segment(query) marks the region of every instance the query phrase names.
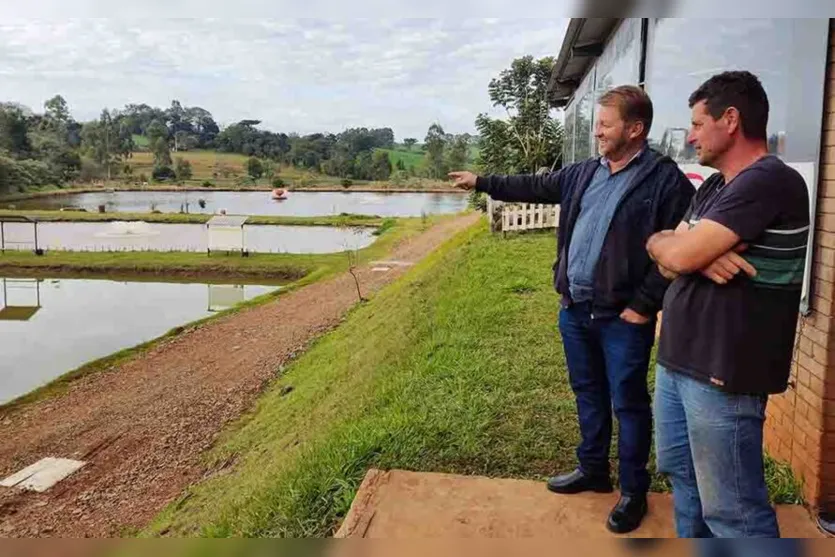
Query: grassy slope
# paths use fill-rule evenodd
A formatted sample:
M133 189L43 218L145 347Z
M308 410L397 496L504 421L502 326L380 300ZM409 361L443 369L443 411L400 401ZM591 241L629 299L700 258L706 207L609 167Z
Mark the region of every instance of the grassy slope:
M283 373L250 414L227 433L208 461L220 471L233 461L236 466L195 487L159 516L144 534L231 536L324 536L330 534L347 511L366 470L373 467L539 479L574 465L574 447L578 439L574 401L568 384L562 348L554 328L558 304L548 276L554 248L551 235L535 234L502 239L490 238L482 226L461 235L369 303L355 310L345 324L325 337ZM786 499L798 492L785 468L770 464L769 479L776 495ZM283 387L295 388L289 395L281 396ZM663 489L665 484L656 477L655 488Z
M425 158L425 154L417 150L416 148L411 151L406 151L404 147L399 147L395 149L377 149L388 154L393 168L396 170L396 165L398 161L402 160L406 166L407 170L412 165L418 173L424 166Z

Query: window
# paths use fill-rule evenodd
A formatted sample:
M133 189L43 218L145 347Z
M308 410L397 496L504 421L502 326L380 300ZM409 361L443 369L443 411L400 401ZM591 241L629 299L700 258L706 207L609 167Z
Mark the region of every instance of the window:
M597 98L608 89L623 84L638 84L641 52L641 19L625 19L608 42L602 55L590 69L565 112L565 127L564 164L580 161L596 155L596 148L593 134L594 116Z
M564 129L563 152L563 165L565 166L574 162L575 119L575 103L573 102L566 106L564 113Z
M626 84L635 85L639 83L641 48L641 18L631 18L623 21L608 43L602 55L596 63L596 83L595 87L598 97L607 90L613 87Z
M578 99L576 109L574 159L576 161L581 161L590 157L593 155L593 143L592 136L594 112L594 91L592 85L594 81L595 70L593 68L587 75L576 94Z
M769 98L768 147L803 175L809 189L812 213L810 238L814 239L814 222L823 99L828 45L828 19L659 19L650 26L647 89L653 100L655 116L649 140L652 146L675 159L697 186L715 170L699 166L695 152L686 142L690 124L689 95L712 75L728 70L741 69L750 71L759 77ZM813 242L810 243L800 311L807 311Z
M821 120L820 112L809 108L822 106L822 85L824 81L827 29L827 20L769 19L659 19L653 27L649 56L647 88L653 99L655 116L650 138L655 146L684 164L696 162L695 152L685 144L690 122L689 95L711 76L726 70L743 69L750 71L759 77L769 97L770 109L768 132L770 151L792 162L815 162L817 158Z

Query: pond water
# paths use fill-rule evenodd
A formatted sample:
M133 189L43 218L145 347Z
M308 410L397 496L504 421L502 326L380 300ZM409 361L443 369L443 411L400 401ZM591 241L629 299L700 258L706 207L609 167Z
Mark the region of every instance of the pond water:
M111 222L93 223L71 222L43 222L38 224L38 246L46 249L80 251L180 251L203 252L207 250L208 235L206 226L199 224L164 224L140 222ZM243 230L245 249L255 253L323 254L359 249L369 246L376 239L371 228L353 228L259 225L246 225ZM21 223L4 223L3 228L7 249L32 249L34 238L32 225Z
M105 192L58 195L18 201L5 204L0 207L5 208L11 205L18 209L37 209L56 210L66 207L77 207L96 212L100 205L105 205L107 212L136 212L143 213L157 210L166 213L180 212L216 214L223 210L229 214L295 216L321 216L345 213L394 217L416 217L421 215L458 213L467 207L467 194L451 193L387 193L365 192L288 192L286 200L272 200L270 192L187 191L179 192L119 191L110 193ZM199 206L201 198L205 203L205 207Z
M8 402L88 362L159 337L171 329L208 316L263 294L276 290L279 286L239 285L223 285L129 282L102 280L47 280L0 278L0 403Z

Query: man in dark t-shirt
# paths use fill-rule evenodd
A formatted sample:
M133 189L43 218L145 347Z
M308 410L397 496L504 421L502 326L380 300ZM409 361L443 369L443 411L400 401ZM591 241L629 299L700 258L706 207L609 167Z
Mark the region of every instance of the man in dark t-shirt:
M802 176L767 151L766 136L768 99L757 77L747 72L726 72L710 78L691 97L692 127L688 141L695 146L701 163L719 169L697 192L681 225L674 231L664 231L650 238L646 248L665 276L675 279L665 295L655 394L656 439L659 471L668 474L673 485L677 534L683 537L779 537L775 512L769 503L763 464L763 426L768 395L787 390L807 248L810 221L808 194Z

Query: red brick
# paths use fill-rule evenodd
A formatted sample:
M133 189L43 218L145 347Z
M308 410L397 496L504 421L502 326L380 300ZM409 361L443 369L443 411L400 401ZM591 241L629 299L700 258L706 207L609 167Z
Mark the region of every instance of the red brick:
M834 299L833 294L835 291L835 286L831 282L827 282L822 280L815 280L813 290L815 296L819 296L831 302ZM835 244L835 234L832 234L831 237L833 244Z
M808 388L802 385L798 385L797 388L798 396L807 403L809 404L810 410L820 412L824 405L824 401L821 395L814 393Z
M834 339L830 339L828 335L824 332L819 331L813 327L808 326L803 328L802 336L819 345L824 346L828 346Z
M829 333L832 329L832 321L825 317L812 313L811 315L801 318L804 330L811 328L813 328L823 333ZM817 270L827 268L816 264L813 269Z
M835 250L831 249L818 247L815 251L814 257L816 262L821 265L829 267L835 267ZM829 219L830 217L835 218L835 215L827 215L823 218Z
M813 277L817 279L822 280L829 282L835 282L835 268L828 267L824 266L813 266ZM829 235L831 233L823 233ZM828 247L827 245L822 247Z
M824 347L822 347L814 343L810 343L812 348L812 358L817 362L823 365L827 365L829 361L829 351Z
M835 233L825 231L821 231L816 234L815 241L815 245L831 249L835 248ZM832 198L827 198L828 201L835 201L835 196Z
M817 229L822 231L831 232L835 232L835 215L831 214L819 214L817 220ZM835 193L831 191L827 191L828 194L832 194ZM833 197L833 195L829 195L826 197Z
M811 375L821 378L825 378L827 374L827 369L826 365L820 363L802 353L798 353L797 359L800 366L811 373Z
M813 311L818 313L827 318L832 318L833 314L833 302L822 298L818 296L813 296L811 302L811 307Z
M811 389L811 382L812 376L810 371L800 368L797 373L796 378L797 384L802 385ZM806 339L801 339L801 342L806 341L811 347L811 343ZM800 350L803 350L802 346Z

